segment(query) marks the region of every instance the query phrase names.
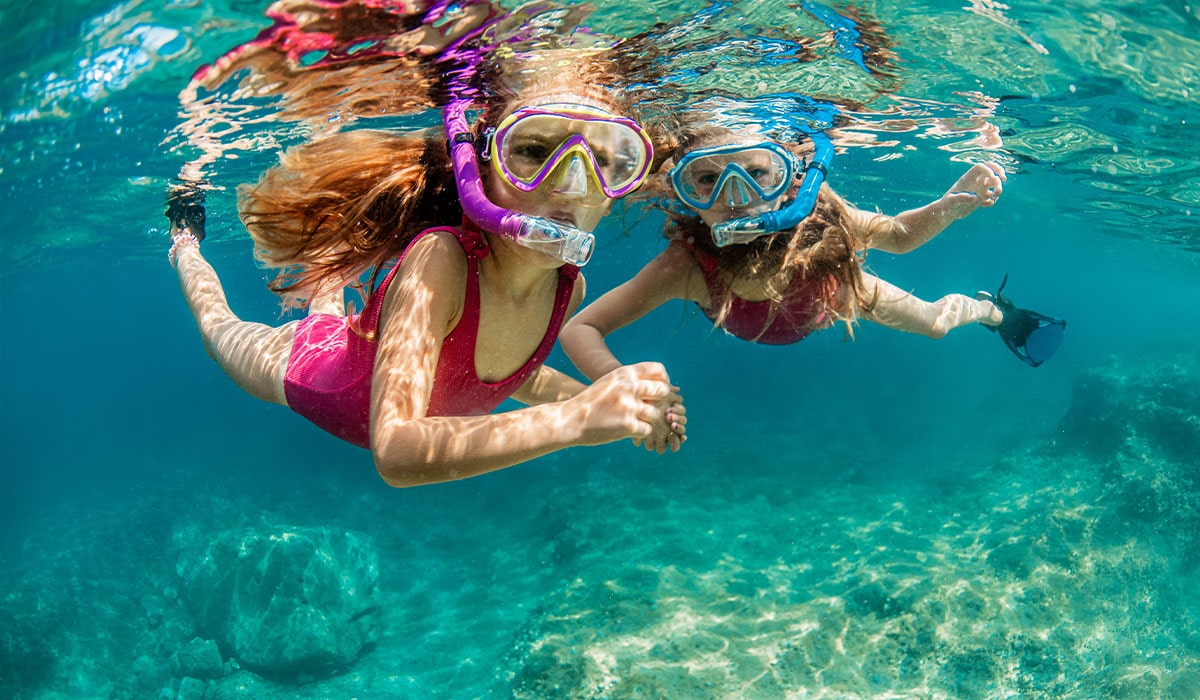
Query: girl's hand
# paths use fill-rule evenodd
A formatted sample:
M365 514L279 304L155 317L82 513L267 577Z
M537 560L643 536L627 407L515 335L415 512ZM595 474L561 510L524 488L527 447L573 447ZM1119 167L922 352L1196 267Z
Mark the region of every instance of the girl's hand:
M667 426L666 412L675 389L670 383L666 370L661 364L649 362L623 366L605 375L568 401L573 408L570 419L581 422L582 444L602 444L626 438L644 441L654 438L656 426Z
M633 444L644 446L647 451L653 451L663 455L668 448L673 452L678 452L681 444L686 441L686 410L678 393L678 387L673 387L673 393L658 406L662 410L663 422L655 424L653 434L648 438L633 438Z
M994 205L1002 193L1007 174L1000 164L990 162L975 164L961 177L940 200L945 214L956 220L967 216L979 207L990 207Z

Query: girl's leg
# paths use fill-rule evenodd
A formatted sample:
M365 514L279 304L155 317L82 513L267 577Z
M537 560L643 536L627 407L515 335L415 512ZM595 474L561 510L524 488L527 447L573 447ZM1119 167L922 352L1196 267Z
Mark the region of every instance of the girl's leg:
M174 237L171 253L184 295L190 307L209 354L235 383L253 396L274 403L285 405L284 380L296 323L275 327L241 320L230 310L220 281L215 271L202 255L195 237L185 232Z
M977 322L987 325L998 325L1003 319L1002 313L991 301L979 300L959 294L948 295L934 302L927 302L875 276L863 273L867 299L875 298L874 308L868 312L863 312L863 317L887 327L936 339L942 338L952 329Z

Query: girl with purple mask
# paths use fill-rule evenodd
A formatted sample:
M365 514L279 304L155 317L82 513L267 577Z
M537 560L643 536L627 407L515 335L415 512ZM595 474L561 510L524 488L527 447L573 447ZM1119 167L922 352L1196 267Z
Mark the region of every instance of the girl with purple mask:
M173 262L209 354L238 385L256 397L289 407L336 436L371 450L380 477L398 488L466 478L514 465L562 448L631 439L653 451L678 450L685 433L685 412L664 368L658 363L631 364L588 387L543 364L564 322L584 299L581 250L548 249L464 212L449 159L446 133L401 134L357 129L292 149L254 185L242 188L239 210L262 262L281 270L271 289L310 308L310 316L276 327L243 321L231 311L214 270L202 257L203 213L195 203L177 202L170 210ZM638 187L652 159L651 144L622 98L621 79L595 51L568 51L545 57L548 70L534 70L526 60L519 75L494 62L484 85L504 79L515 86L504 99L488 92L480 122L457 141L491 164L478 167L475 185L493 208L583 236L595 228L617 198ZM342 315L341 289L368 274L370 295L361 314ZM528 405L527 409L490 413L508 396Z

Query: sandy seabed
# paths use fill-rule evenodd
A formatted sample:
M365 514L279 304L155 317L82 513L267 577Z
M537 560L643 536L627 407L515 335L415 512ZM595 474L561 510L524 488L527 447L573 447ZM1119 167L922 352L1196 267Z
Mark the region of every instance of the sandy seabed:
M120 497L64 506L51 513L0 574L0 691L12 698L350 698L354 697L671 698L1200 698L1200 603L1192 586L1200 559L1200 465L1194 457L1200 419L1185 410L1197 393L1194 381L1181 392L1152 371L1158 399L1113 397L1108 408L1086 398L1085 423L1065 419L1058 440L1015 448L1009 455L949 458L912 476L872 472L836 454L790 453L787 443L754 445L769 463L699 453L665 463L619 450L569 452L516 473L523 477L400 492L325 479L264 487L251 476L183 488L149 483ZM379 550L378 637L357 659L334 675L269 678L242 667L217 640L223 657L205 678L189 677L178 661L183 648L209 639L180 597L175 562L223 527L283 524L363 532ZM1142 422L1118 414L1126 406L1149 418ZM1173 379L1191 383L1195 367ZM1130 432L1109 440L1118 424Z

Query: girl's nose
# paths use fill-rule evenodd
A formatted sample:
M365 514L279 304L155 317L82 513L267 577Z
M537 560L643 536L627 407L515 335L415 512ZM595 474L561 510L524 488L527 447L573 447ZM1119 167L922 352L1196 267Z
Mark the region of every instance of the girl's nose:
M588 180L585 167L579 155L572 155L569 161L564 166L560 164L558 177L554 187L554 194L581 196L588 194Z
M743 207L749 204L751 200L750 193L745 184L739 177L731 177L728 181L725 189L727 205L731 208L736 208Z

